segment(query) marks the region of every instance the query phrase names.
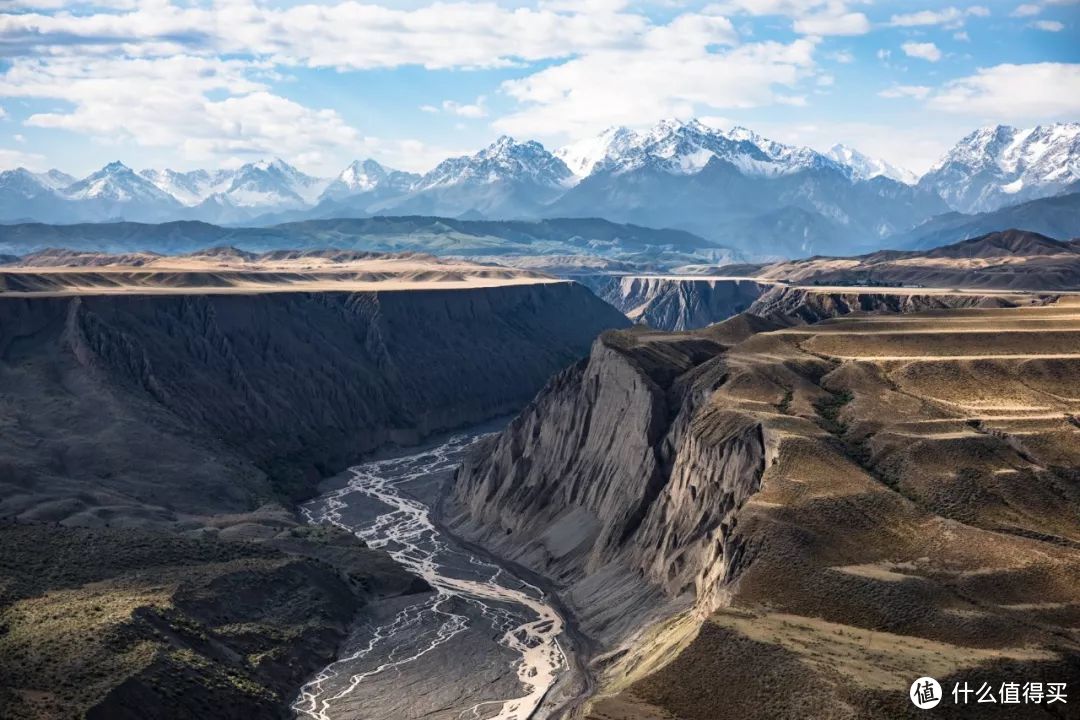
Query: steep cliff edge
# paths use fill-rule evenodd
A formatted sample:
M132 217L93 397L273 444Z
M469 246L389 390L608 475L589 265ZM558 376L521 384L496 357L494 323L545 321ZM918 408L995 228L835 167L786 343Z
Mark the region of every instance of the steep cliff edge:
M855 313L908 313L931 310L974 308L1012 307L1050 302L1058 296L1054 293L1027 294L1004 291L975 291L971 292L928 290L836 288L775 285L766 290L746 309L749 314L770 318L793 319L808 323Z
M362 293L282 293L245 295L83 296L71 298L0 299L0 384L4 431L0 436L0 515L93 525L137 515L141 523L209 512L249 510L270 499L309 494L313 480L388 442L413 442L429 434L508 413L524 405L551 374L582 355L599 331L629 323L581 286L566 282L481 289Z
M583 355L598 332L630 322L578 284L553 282L472 289L353 292L194 293L0 297L0 718L286 718L297 687L332 659L356 614L370 601L431 590L379 551L366 549L350 535L304 526L285 505L314 492L317 480L387 442L413 443L426 435L508 413L524 405L551 374Z
M445 508L457 531L554 579L604 653L594 663L601 687L586 713L590 718L846 718L907 716L909 683L924 673L951 680L1074 675L1080 667L1080 647L1071 631L1080 620L1080 561L1077 403L1071 391L1080 375L1074 337L1080 323L1076 304L999 307L962 295L961 310L931 299L901 299L895 310L931 309L923 313L857 314L808 326L797 325L826 311L843 314L864 301L827 294L786 330L744 317L689 334L632 330L602 335L588 360L558 376L512 424L461 468ZM896 295L867 297L868 308L886 309Z
M471 457L461 470L445 508L455 531L551 578L567 589L567 599L587 630L608 647L618 642L664 605L713 593L717 560L723 564L732 513L754 492L764 458L764 438L758 422L726 413L697 413L697 406L722 372L712 360L725 346L707 336L665 336L639 329L602 335L594 345L590 357L555 377L528 408L498 437Z
M745 311L770 286L747 278L711 278L688 276L596 276L584 280L602 298L624 313L632 320L660 330L685 330L704 327Z

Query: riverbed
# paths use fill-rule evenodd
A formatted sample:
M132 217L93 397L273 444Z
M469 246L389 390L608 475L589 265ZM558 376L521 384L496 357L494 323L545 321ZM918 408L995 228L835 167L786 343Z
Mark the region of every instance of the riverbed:
M431 515L441 489L480 434L460 434L416 453L376 460L349 468L344 483L301 508L309 523L331 523L353 533L370 547L384 549L398 562L427 581L435 591L377 603L365 609L366 621L351 634L339 658L303 687L293 706L298 717L325 720L405 720L411 718L495 720L539 720L552 716L570 691L574 667L571 634L554 598L507 565L447 535Z

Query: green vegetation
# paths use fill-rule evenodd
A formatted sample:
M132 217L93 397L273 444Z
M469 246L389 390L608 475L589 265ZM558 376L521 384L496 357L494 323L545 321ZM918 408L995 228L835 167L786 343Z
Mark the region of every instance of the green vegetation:
M288 697L312 671L329 660L361 600L331 567L319 561L286 554L266 544L183 537L164 532L1 523L0 538L0 718L128 717L129 708L139 706L142 718L206 717L226 716L285 717ZM314 529L297 533L328 541L334 531Z

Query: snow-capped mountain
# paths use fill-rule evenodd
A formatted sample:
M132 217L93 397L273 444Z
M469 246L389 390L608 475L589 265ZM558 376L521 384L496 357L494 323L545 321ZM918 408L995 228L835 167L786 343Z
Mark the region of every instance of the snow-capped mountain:
M209 171L200 169L186 172L180 172L169 169L161 170L147 169L138 173L154 184L158 188L171 195L184 205L191 206L197 205L213 194L227 189L233 178L233 173L227 170Z
M445 160L420 178L414 190L421 191L435 188L466 184L482 185L500 182L521 182L554 188L564 187L573 175L562 160L546 150L540 143L533 141L519 143L509 136L502 136L489 146L471 156L462 156Z
M853 179L867 180L877 177L885 177L909 185L915 185L918 181L918 177L915 173L892 164L882 159L869 156L856 149L843 144L836 144L826 152L825 156L851 169Z
M0 172L0 193L25 198L31 198L54 193L54 188L41 178L39 174L33 173L24 168L20 167L15 169Z
M137 173L117 161L78 181L57 170L37 174L23 169L0 172L0 221L97 222L119 218L152 222L183 219L226 224L267 224L323 218L360 218L375 215L421 215L476 219L601 218L619 222L691 231L725 245L761 255L840 254L878 248L931 217L956 209L971 211L1008 205L1080 189L1080 124L1060 124L1021 130L1002 126L979 130L965 138L915 185L912 174L841 144L825 152L777 142L742 127L722 131L698 121L665 120L644 131L619 126L551 153L538 142L502 137L474 154L446 159L424 175L390 169L373 160L354 161L333 179L314 178L279 159L249 163L235 170L148 170Z
M563 162L535 141L519 143L512 138L505 136L473 155L446 159L419 179L408 194L371 205L368 211L381 214L417 214L472 218L480 217L514 219L541 215L544 207L561 195L572 183L574 176Z
M1023 129L1000 125L978 129L961 140L920 179L920 186L936 191L954 208L963 212L983 212L1058 193L1080 181L1080 123L1059 123Z
M52 169L39 173L32 173L33 177L45 186L55 190L62 190L67 187L76 182L76 178L68 174L56 169Z
M714 158L731 163L745 175L759 177L777 177L816 167L839 167L838 163L809 148L785 145L765 138L745 128L737 127L727 132L706 125L697 120L683 121L668 118L642 133L625 127L610 128L594 138L589 138L560 149L556 154L581 178L596 173L621 174L648 167L674 174L690 175L699 172Z
M121 204L148 203L159 203L164 205L179 204L175 198L135 172L121 162L117 161L108 164L100 170L68 186L64 191L65 196L74 200L93 200Z
M420 179L421 175L388 168L371 159L362 161L356 160L329 183L322 193L321 199L339 199L351 196L377 192L389 194L398 193L402 194L408 192Z
M245 164L234 172L226 189L216 194L233 206L248 208L279 208L300 207L313 204L328 184L328 180L307 175L280 159Z

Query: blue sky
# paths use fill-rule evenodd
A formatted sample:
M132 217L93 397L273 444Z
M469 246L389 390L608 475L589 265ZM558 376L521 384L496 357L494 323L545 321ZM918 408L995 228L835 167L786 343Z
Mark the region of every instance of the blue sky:
M334 174L355 158L371 157L395 167L424 171L447 155L472 152L502 134L539 140L551 148L597 133L610 125L647 126L664 117L698 117L718 126L744 125L774 139L825 149L839 141L916 171L923 171L947 148L976 126L999 123L1020 125L1080 120L1080 0L983 0L967 3L884 0L646 0L565 0L453 2L334 0L6 0L0 22L0 166L59 167L78 176L117 158L135 167L224 167L275 154L313 173Z

